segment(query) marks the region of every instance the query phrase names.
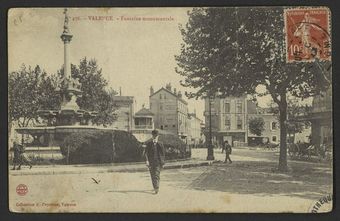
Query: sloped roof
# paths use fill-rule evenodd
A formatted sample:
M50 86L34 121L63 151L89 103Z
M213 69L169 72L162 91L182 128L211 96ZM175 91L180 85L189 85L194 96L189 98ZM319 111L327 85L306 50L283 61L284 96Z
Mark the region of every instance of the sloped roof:
M126 101L133 102L134 98L133 96L113 96L112 99L114 101Z
M136 111L135 116L153 116L154 115L149 109L143 108L141 109L137 112Z
M178 95L177 95L171 91L163 87L161 88L152 94L151 93L150 97L158 93L162 90L163 90L174 96L183 102L183 103L188 104L183 98L178 97Z

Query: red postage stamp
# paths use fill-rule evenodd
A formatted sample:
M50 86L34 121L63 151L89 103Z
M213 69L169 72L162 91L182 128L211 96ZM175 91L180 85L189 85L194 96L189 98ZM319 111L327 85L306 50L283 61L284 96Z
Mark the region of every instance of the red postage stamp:
M312 62L317 58L320 60L330 60L331 58L330 11L328 8L321 7L323 8L301 8L285 9L284 13L286 40L286 56L287 62Z

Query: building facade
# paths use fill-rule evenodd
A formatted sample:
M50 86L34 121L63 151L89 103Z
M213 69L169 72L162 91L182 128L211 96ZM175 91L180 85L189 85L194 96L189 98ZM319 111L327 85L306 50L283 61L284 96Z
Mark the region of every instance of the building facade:
M245 95L241 97L211 98L212 99L206 98L205 101L205 109L204 113L206 126L205 129L205 133L206 137L210 137L208 135L210 127L210 117L211 119L212 140L214 145L220 146L224 141L228 140L229 143L235 146L247 142L247 104L247 100Z
M142 109L135 113L134 119L135 125L134 124L134 129L145 130L154 130L154 121L153 119L154 115L150 110L143 107Z
M261 134L260 136L251 133L248 124L248 143L251 147L251 145L255 145L267 143L274 143L276 144L280 142L280 131L279 122L277 116L264 110L265 111L261 111L257 110L254 114L251 110L248 109L248 123L252 118L256 118L261 117L264 121L264 129Z
M152 137L152 130L154 130L154 119L153 121L154 115L150 110L143 107L142 109L135 113L134 120L135 123L134 128L132 131L133 135L141 142L145 142L146 141Z
M189 123L188 124L189 128L189 132L188 137L190 140L189 144L195 147L201 142L201 126L202 120L197 117L196 114L197 113L189 113L188 115L188 119Z
M239 97L231 97L210 99L206 98L205 101L205 109L204 113L205 119L205 127L204 131L205 137L209 138L210 114L211 111L211 118L212 141L215 146L221 146L224 141L228 140L228 142L234 146L242 146L254 141L259 142L259 140L263 143L269 142L274 143L278 143L280 140L280 131L277 117L273 114L261 110L251 101L247 100L246 95ZM262 117L265 123L265 130L263 131L261 136L256 136L249 131L249 120L255 117ZM209 100L210 102L210 112L209 109Z
M154 115L154 123L156 128L179 135L184 141L187 141L189 130L188 123L188 103L183 99L180 91L177 92L176 89L172 90L171 85L167 84L165 88L163 87L155 92L151 86L150 90L150 94L149 98L150 106L150 110Z
M311 132L310 141L318 146L321 144L333 144L333 133L332 110L332 88L330 88L325 92L320 95L313 97L312 107L308 112L303 115L299 117L299 120L304 121L311 121Z
M111 127L115 129L121 130L130 131L133 129L134 125L134 104L135 104L133 96L113 96L113 101L116 107L115 113L117 118L116 119L112 124Z

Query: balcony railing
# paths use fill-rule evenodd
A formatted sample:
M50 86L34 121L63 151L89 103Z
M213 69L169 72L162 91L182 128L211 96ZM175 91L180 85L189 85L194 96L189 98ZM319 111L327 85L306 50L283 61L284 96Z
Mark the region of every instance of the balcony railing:
M152 125L135 125L135 129L153 129Z

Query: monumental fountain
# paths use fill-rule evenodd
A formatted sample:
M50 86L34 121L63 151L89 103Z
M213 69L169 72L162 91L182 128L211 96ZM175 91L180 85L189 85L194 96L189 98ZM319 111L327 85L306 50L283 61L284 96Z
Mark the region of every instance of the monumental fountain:
M93 124L92 120L96 117L97 113L80 109L76 101L78 97L82 96L81 85L78 80L73 78L71 74L70 53L70 45L73 35L70 33L68 12L66 8L64 11L65 16L63 32L60 36L64 45L64 76L60 79L56 93L60 94L61 102L60 108L56 110L39 110L38 115L45 123L38 126L18 128L15 130L20 134L33 136L33 142L27 145L25 150L30 149L38 152L38 156L43 150L55 150L61 157L61 153L65 157L67 163L102 163L119 162L138 161L143 160L142 155L141 143L130 133L126 131L112 129L99 126ZM176 142L180 139L175 135L162 135L163 142L167 150L167 158L184 158L186 149L183 142ZM178 150L172 154L171 150Z
M64 75L60 80L56 91L61 97L61 104L59 109L55 110L39 110L38 113L39 117L43 120L44 124L40 126L17 128L16 131L20 134L30 134L34 139L31 145L45 147L59 147L63 139L63 138L69 134L84 131L103 130L107 130L107 129L93 125L92 120L96 115L98 113L91 111L81 110L76 102L78 97L82 96L81 85L77 79L75 79L71 76L70 51L70 44L73 36L70 32L69 25L69 18L67 9L64 10L65 17L63 31L62 35L60 36L64 46Z

